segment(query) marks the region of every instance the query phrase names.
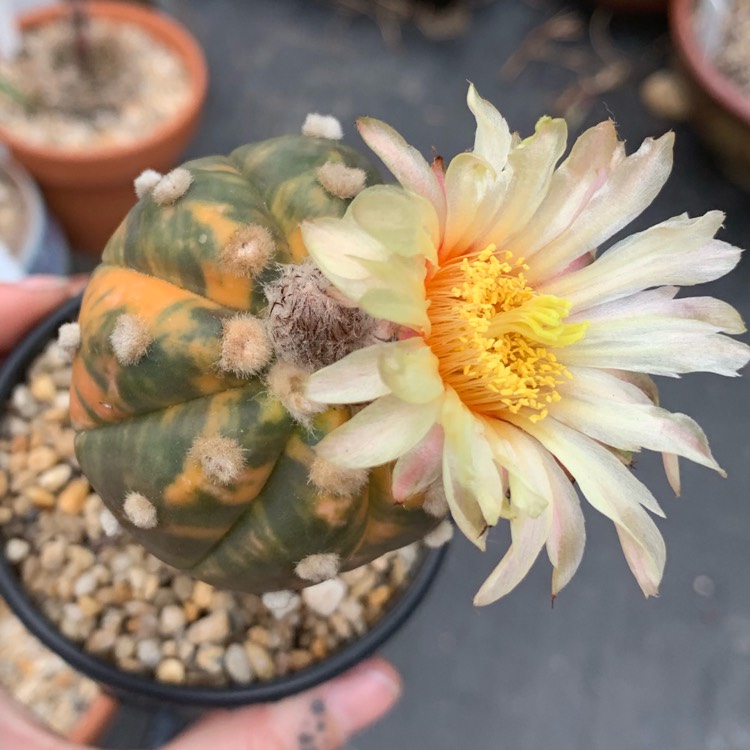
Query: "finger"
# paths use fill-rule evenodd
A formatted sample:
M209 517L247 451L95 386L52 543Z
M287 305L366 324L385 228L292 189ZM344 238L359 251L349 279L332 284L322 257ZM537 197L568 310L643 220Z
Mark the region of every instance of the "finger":
M0 283L0 352L8 351L27 330L61 304L82 290L86 282L86 277L31 276L19 283Z
M165 750L205 750L210 747L225 750L337 750L355 733L382 717L395 703L401 693L401 681L395 669L382 659L370 659L342 676L314 689L275 704L266 704L228 712L215 712L168 746Z
M74 746L61 738L44 729L19 706L0 691L0 747L9 749L16 748L27 750L85 750L79 746Z

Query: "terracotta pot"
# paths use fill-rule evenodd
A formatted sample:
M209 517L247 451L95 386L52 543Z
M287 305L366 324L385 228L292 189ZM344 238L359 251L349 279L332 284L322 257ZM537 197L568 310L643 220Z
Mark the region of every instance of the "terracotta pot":
M133 179L145 169L152 168L164 172L174 166L196 129L207 89L207 67L201 48L185 28L168 16L141 6L127 3L90 0L86 5L92 16L136 24L181 56L185 62L192 85L191 100L173 118L165 121L139 141L117 146L103 146L84 151L71 151L24 141L23 137L0 126L0 138L39 183L51 212L59 218L74 249L96 255L100 254L109 237L135 202ZM20 21L23 30L41 25L69 13L69 7L63 4L44 7L22 15Z
M74 744L85 745L91 745L97 741L111 721L119 706L118 702L113 697L101 692L92 702L68 734L67 739Z
M750 191L750 96L737 84L718 69L710 56L703 49L696 34L694 17L697 0L671 0L670 11L670 26L674 44L691 89L691 119L696 129L716 155L727 176L742 187Z

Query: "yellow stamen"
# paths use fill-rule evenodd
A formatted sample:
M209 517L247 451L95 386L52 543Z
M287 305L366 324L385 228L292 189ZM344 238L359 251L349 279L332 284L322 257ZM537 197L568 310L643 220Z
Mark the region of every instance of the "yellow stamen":
M527 268L522 258L514 260L510 253L498 253L493 244L480 252L443 265L426 284L432 330L428 342L440 362L440 371L444 381L455 389L465 404L477 412L498 416L506 410L512 413L525 412L533 422L545 418L549 404L560 400L557 385L570 374L549 349L568 346L585 336L586 324L568 324L564 322L570 310L569 301L549 295L537 295L527 283L524 272Z

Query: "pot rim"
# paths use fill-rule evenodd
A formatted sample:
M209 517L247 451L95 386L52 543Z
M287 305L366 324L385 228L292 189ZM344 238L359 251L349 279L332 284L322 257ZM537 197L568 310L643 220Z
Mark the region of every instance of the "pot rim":
M217 688L160 683L136 674L126 672L90 654L64 636L41 612L24 590L18 578L4 556L0 553L0 594L31 633L72 666L101 684L116 696L141 702L155 701L175 705L199 707L230 707L277 700L313 687L352 667L374 652L405 623L429 590L444 560L448 544L436 550L428 550L409 586L395 597L395 603L365 635L347 644L328 658L296 673L270 681L241 686ZM61 323L76 320L81 301L79 296L68 301L34 329L12 352L0 370L0 408L8 401L14 386L23 379L32 360L55 335Z
M144 28L149 34L168 47L182 59L186 67L191 84L191 94L189 100L175 114L163 121L145 136L123 144L96 146L73 150L29 141L0 123L0 138L13 152L31 154L38 158L71 167L82 164L94 166L105 160L124 160L173 137L199 114L206 97L208 85L208 74L207 63L202 49L189 29L171 15L127 2L115 2L111 0L88 0L87 9L93 17L133 23ZM70 8L62 2L22 13L18 18L22 31L65 16Z
M693 27L693 23L696 0L671 0L669 11L669 23L673 40L680 58L690 73L710 97L735 116L746 123L750 124L750 97L736 84L718 69L711 58L700 49Z

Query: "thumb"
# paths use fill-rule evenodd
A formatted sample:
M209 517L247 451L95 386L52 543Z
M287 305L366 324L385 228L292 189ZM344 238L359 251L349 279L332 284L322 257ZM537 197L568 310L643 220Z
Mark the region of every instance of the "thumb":
M74 277L70 278L41 275L29 277L18 283L0 283L0 318L4 323L0 330L0 352L7 352L26 331L47 314L82 290L86 282L86 277Z
M212 747L224 750L337 750L355 733L377 720L393 706L401 693L401 681L395 669L382 659L376 658L365 662L344 675L316 688L278 703L250 707L233 711L214 712L164 749L166 750L205 750Z

